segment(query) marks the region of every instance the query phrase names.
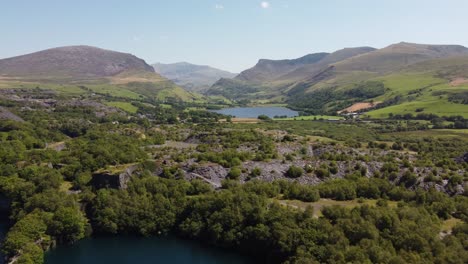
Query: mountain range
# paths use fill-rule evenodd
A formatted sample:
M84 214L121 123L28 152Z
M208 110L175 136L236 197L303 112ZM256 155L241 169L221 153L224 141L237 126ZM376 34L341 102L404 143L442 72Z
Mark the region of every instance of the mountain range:
M209 66L201 65L197 65L185 62L180 62L176 63L168 64L159 63L151 64L156 72L184 88L189 91L203 92L209 88L217 81L222 78L234 78L237 74L215 68Z
M354 103L373 107L366 114L375 118L387 117L392 114L407 114L428 113L440 115L461 115L468 118L468 48L457 45L430 45L401 42L381 49L368 47L346 48L330 53L321 52L306 55L296 59L274 60L262 59L253 67L242 72L238 75L210 67L187 63L163 64L159 63L152 66L134 55L87 46L74 46L54 48L25 55L0 60L0 88L10 88L45 87L59 91L80 94L85 91L117 98L168 100L172 99L192 102L206 99L200 93L218 98L221 96L234 101L245 101L253 104L264 103L283 103L292 108L312 114L335 114L344 110L355 109Z
M453 105L458 100L451 100L461 95L466 97L468 73L468 48L457 45L427 45L402 42L380 49L376 49L368 47L348 48L331 53L316 53L307 55L297 59L285 60L270 60L262 59L252 68L248 69L231 79L223 78L216 82L205 94L212 95L221 95L227 98L239 100L281 102L299 110L305 110L311 113L335 113L355 103L366 101L382 102L381 106L388 106L385 111L381 109L370 113L373 117L385 117L392 111L399 113L429 112L444 115L460 114L468 116L468 109L466 105Z

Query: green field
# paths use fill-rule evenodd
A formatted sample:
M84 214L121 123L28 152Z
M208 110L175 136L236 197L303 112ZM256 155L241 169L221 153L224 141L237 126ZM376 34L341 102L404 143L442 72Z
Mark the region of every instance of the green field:
M432 130L417 131L399 132L389 133L386 135L397 137L409 139L418 139L426 137L443 138L456 138L463 139L468 141L468 129L430 129Z
M37 88L55 91L61 94L65 95L74 96L78 96L87 93L86 91L82 89L77 85L60 84L52 83L44 83L28 82L6 81L0 81L0 89L33 89Z
M128 98L131 99L140 99L144 96L135 92L131 91L124 87L121 87L117 85L107 84L104 84L100 85L87 85L86 87L93 91L93 92L101 94L110 95L114 97Z
M384 108L368 112L366 115L372 118L386 118L390 113L397 114L402 114L432 113L441 116L451 116L458 115L468 118L468 105L453 103L448 101L448 95L468 89L468 85L464 85L455 87L450 86L447 80L433 77L431 74L395 74L375 79L382 81L388 90L385 94L374 99L374 101L383 101L400 95L404 100L402 103Z
M305 210L306 208L311 207L314 209L314 217L318 217L322 216L321 210L325 207L330 206L341 206L350 209L359 206L365 205L376 206L378 200L372 199L364 199L359 201L357 199L349 201L339 201L328 199L321 199L316 202L305 202L297 200L276 200L281 204L289 207L296 208L301 210ZM387 201L388 206L395 208L397 206L397 202L393 201Z
M121 109L127 112L132 113L136 113L138 109L138 108L130 103L126 102L106 102L105 104L109 106L116 107Z

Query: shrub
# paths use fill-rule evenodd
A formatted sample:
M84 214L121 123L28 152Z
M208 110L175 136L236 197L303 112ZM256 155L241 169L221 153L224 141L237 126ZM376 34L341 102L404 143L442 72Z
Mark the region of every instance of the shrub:
M231 169L228 174L228 178L231 179L235 180L239 179L240 176L242 172L240 168L239 167L235 167Z
M261 170L260 168L256 167L251 171L250 175L251 177L255 177L260 176L262 171Z
M303 172L302 168L292 165L291 165L287 171L286 174L287 177L292 178L298 178L302 176Z

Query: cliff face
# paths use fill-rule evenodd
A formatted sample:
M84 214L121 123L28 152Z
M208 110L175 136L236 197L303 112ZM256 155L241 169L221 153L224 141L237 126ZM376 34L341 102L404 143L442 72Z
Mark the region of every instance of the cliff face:
M97 189L105 188L122 189L126 189L131 178L134 174L138 167L137 165L131 165L124 168L119 169L115 170L106 170L94 172L92 176L91 185Z

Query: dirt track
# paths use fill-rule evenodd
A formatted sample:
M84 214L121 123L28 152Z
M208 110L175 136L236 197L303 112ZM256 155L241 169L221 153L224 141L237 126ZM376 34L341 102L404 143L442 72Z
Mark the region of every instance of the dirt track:
M455 79L451 82L450 83L451 86L459 86L464 84L468 84L468 79L462 78L457 78Z
M381 103L381 102L370 103L368 102L359 102L361 103L356 103L351 106L340 111L337 113L348 112L354 112L369 108L373 107Z

